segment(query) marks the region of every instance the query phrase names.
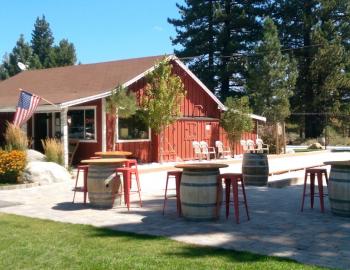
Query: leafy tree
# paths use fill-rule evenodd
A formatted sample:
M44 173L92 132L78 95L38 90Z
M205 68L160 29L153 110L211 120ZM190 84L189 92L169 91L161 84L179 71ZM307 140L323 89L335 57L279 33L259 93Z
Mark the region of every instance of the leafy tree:
M73 65L77 62L75 48L73 43L71 43L66 39L62 39L59 43L59 45L54 47L55 55L55 62L56 66L66 66Z
M243 133L245 132L249 132L252 130L253 126L252 120L250 116L251 112L249 105L249 101L248 97L244 96L239 98L228 97L225 102L226 110L222 115L221 120L220 118L220 123L226 132L231 148L234 154L235 143L240 140Z
M262 42L257 46L255 51L256 57L253 57L249 65L249 73L247 83L248 92L250 93L254 106L255 112L265 116L268 122L275 123L284 121L290 114L290 110L289 97L292 96L295 84L297 73L294 61L289 59L288 55L282 55L280 42L279 42L277 29L273 22L270 18L266 18L264 22L264 34Z
M41 18L37 17L32 34L32 38L31 42L34 55L35 53L39 58L40 62L44 68L54 66L54 55L52 51L53 49L52 47L54 42L54 38L49 24L46 20L43 14Z
M147 83L143 97L142 95L141 105L144 110L144 119L156 135L160 135L160 159L162 162L163 150L163 132L165 128L175 122L180 115L180 104L185 94L184 86L180 77L172 73L172 64L166 59L164 59L158 63L157 62L156 68L147 75Z
M137 109L136 98L132 92L128 92L128 89L120 85L119 84L116 88L111 91L111 95L106 98L106 112L110 114L113 118L114 122L113 133L112 132L113 140L113 152L115 149L115 133L116 121L116 117L127 118L135 114Z

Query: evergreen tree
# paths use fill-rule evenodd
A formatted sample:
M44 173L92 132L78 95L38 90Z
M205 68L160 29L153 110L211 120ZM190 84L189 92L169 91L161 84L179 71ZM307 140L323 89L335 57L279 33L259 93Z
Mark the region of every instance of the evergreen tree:
M69 42L67 39L62 39L59 43L59 45L54 47L55 55L55 64L58 66L65 66L74 65L76 62L76 54L74 44Z
M52 47L54 42L54 38L49 24L46 20L44 14L41 18L37 17L32 34L32 38L31 42L33 51L33 53L37 55L39 59L41 64L44 68L49 67L55 66L54 61L54 53L52 52L53 48Z
M350 18L349 10L350 8L350 2L346 0L336 0L332 1L326 0L307 0L303 1L293 0L275 0L270 2L272 3L271 13L279 29L281 42L285 48L303 48L293 51L298 63L299 75L297 81L296 93L291 100L294 112L307 114L304 116L299 116L292 117L301 124L301 133L305 132L305 137L315 137L319 136L325 123L325 118L321 115L314 115L314 113L322 112L323 110L319 103L314 101L317 99L319 89L315 91L316 88L320 89L323 82L319 80L319 86L315 88L315 73L313 61L316 57L322 57L320 53L321 47L328 46L334 41L334 34L337 33L340 44L348 51L350 44L350 26L348 22ZM315 34L315 31L325 31L325 29L321 30L327 24L331 24L333 29L330 33L327 29L328 34L324 35L325 41L319 44L319 34Z
M30 45L26 42L25 41L23 34L21 34L15 46L10 54L4 56L2 67L3 71L1 73L5 75L1 75L2 79L13 76L20 72L22 70L18 67L18 63L20 62L27 66L29 66L31 59L32 51Z
M294 88L297 75L296 68L294 61L291 61L287 55L282 55L281 50L281 45L278 36L277 29L273 22L270 18L266 18L264 22L264 27L263 40L257 47L255 51L255 57L253 57L249 64L249 73L247 83L248 91L252 98L253 106L256 113L265 116L270 124L271 123L283 122L290 114L290 109L289 98L293 93Z
M176 4L177 7L181 15L181 19L172 19L168 18L168 22L174 26L177 34L176 38L172 38L172 43L175 45L180 45L183 47L175 51L175 53L179 58L183 57L185 62L187 62L192 71L198 76L211 91L214 91L216 85L215 72L216 74L215 66L216 54L217 50L215 47L217 36L217 26L215 20L215 0L185 0L185 5ZM185 57L191 57L188 59Z
M245 60L240 57L230 57L236 54L240 54L248 52L253 44L258 40L261 27L258 18L264 9L263 1L256 0L252 1L214 0L186 0L184 5L177 5L181 15L181 19L168 19L168 22L174 25L178 36L172 40L174 45L179 45L183 46L179 50L175 50L175 54L180 57L184 57L184 61L188 63L191 69L213 92L218 94L223 101L228 96L243 91L244 79L244 75L246 71Z

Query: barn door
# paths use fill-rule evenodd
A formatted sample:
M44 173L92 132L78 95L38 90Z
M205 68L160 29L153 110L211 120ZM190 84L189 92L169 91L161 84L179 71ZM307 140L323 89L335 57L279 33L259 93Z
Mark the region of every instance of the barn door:
M198 126L197 122L186 122L185 125L185 140L188 141L196 141L197 139L197 130Z

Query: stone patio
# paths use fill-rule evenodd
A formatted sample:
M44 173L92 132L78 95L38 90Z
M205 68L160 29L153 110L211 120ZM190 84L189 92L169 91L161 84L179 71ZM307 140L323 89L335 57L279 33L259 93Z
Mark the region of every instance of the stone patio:
M133 203L130 212L118 201L113 209L105 210L93 209L82 204L82 193L77 194L77 203L71 204L72 197L71 184L62 183L16 190L0 190L0 197L3 205L0 209L1 212L71 223L86 224L101 227L106 227L116 230L146 234L166 236L172 239L189 243L239 250L249 251L257 253L291 258L303 263L346 269L350 269L350 219L333 216L330 212L328 202L326 198L326 213L320 213L317 197L315 203L316 209L309 209L309 200L303 213L300 212L302 186L292 186L280 189L261 187L248 187L247 191L251 220L247 221L243 207L241 210L241 224L236 224L232 213L227 221L223 216L216 222L207 222L195 223L176 217L175 199L170 199L165 217L162 213L163 192L165 172L145 173L141 175L141 182L143 190L143 207L139 208L137 202L137 195L132 196Z

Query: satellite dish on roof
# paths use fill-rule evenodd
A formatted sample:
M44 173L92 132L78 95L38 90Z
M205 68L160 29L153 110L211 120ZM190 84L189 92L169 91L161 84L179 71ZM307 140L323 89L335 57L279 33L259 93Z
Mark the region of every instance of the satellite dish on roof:
M27 66L21 62L18 62L17 65L21 71L23 71L27 70Z

